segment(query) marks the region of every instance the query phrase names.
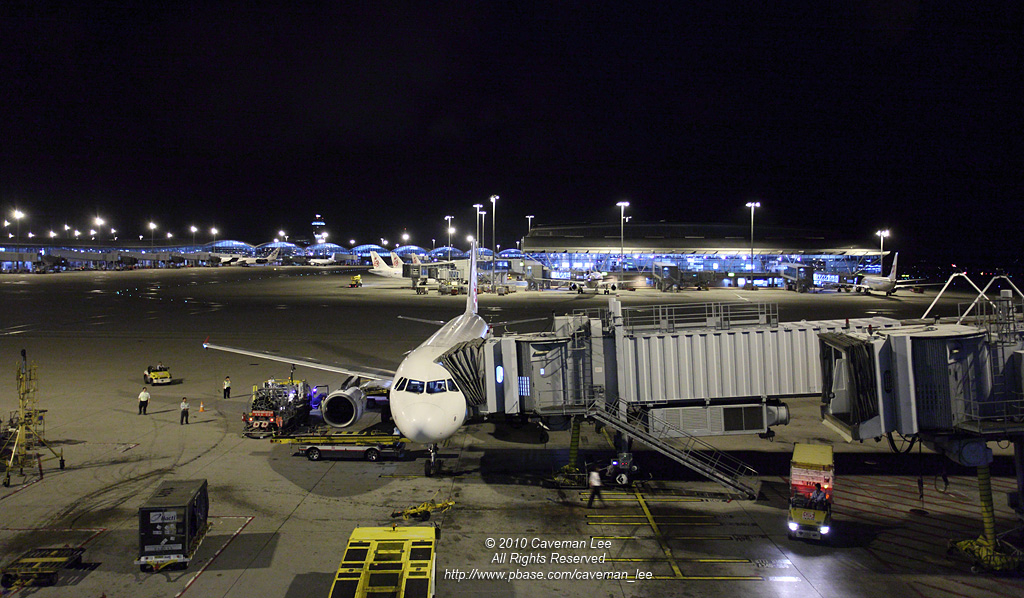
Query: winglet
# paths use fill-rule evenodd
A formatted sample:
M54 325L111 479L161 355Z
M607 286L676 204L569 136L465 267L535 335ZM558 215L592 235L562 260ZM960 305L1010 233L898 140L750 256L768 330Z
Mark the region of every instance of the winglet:
M469 284L466 309L466 313L476 314L478 310L477 285L477 252L476 241L471 242L470 251Z
M204 349L206 349L208 348L209 340L210 337L209 336L204 340L203 345Z

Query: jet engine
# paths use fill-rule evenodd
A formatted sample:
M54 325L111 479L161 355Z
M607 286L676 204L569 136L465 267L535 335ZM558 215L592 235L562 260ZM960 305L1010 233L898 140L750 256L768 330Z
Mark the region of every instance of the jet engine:
M322 417L325 423L333 427L342 428L350 427L360 420L366 409L366 396L357 385L332 392L321 402L320 406Z

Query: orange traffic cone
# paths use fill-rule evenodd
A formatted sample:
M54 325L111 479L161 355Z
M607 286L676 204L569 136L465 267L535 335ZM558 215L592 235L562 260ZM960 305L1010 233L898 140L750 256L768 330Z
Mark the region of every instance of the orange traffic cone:
M205 412L205 408L203 402L201 401L199 412Z

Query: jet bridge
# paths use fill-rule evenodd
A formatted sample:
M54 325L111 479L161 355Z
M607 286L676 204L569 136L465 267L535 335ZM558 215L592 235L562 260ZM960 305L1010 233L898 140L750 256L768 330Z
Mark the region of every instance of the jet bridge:
M786 397L815 395L821 392L818 338L820 332L898 327L898 321L886 318L780 323L774 303L717 303L623 308L616 297L610 297L608 309L579 311L554 318L552 331L482 339L460 344L442 356L442 361L466 394L471 415L481 417L508 416L538 418L551 429L566 429L574 418L588 418L612 427L629 439L638 439L665 455L747 497L757 496L756 472L705 444L699 437L744 434L774 435L770 427L789 423L789 408L780 400Z
M1024 566L1024 535L1018 530L1017 544L1010 543L1010 532L997 535L989 468L994 456L988 442L1013 443L1017 490L1006 496L1020 522L1024 522L1024 385L1024 328L1020 322L1024 306L1010 290L1003 290L1000 297L976 304L979 310L969 326L962 315L958 323L909 326L901 329L861 332L830 332L821 334L822 421L850 441L887 436L894 450L893 434L900 435L922 443L959 464L977 468L983 531L979 539L950 542L951 550L972 560L977 567L1000 571Z

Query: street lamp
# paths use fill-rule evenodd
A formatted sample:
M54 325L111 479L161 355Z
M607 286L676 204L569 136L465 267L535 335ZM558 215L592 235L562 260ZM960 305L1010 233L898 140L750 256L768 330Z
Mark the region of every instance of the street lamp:
M624 252L624 225L625 221L624 210L631 204L627 201L621 201L616 204L620 209L620 279L624 274L624 263L625 259ZM620 284L621 286L621 279Z
M150 221L148 225L151 231L151 250L153 249L155 240L155 231L157 227L156 223Z
M192 234L192 242L193 248L194 250L195 242L195 235L198 230L199 229L195 226L193 225L189 227Z
M451 235L455 232L453 227L451 226L451 222L453 218L450 214L444 217L447 223L448 243L448 249L449 247L448 256L448 260L451 261Z
M214 246L216 242L216 237L218 233L218 229L216 228L211 228L211 233L213 238L213 242Z
M885 275L883 266L884 254L884 239L890 235L890 231L887 229L883 230L880 230L875 233L880 239L880 247L879 262L880 274L884 276Z
M16 223L16 234L15 238L16 244L20 238L20 220L26 215L18 209L15 209L12 214L13 217Z
M475 240L480 238L480 228L481 208L484 206L481 204L474 204L473 206L476 210L476 233L474 236Z
M751 234L751 250L750 254L751 258L751 274L750 285L753 289L753 281L752 276L755 269L754 260L754 215L755 209L761 207L760 202L748 202L745 204L751 211L751 228L750 226Z
M490 201L492 205L492 244L494 248L492 251L492 269L491 280L492 288L495 283L495 267L496 263L495 261L498 246L496 242L496 203L499 198L498 194L490 196Z
M532 229L532 219L536 217L533 215L527 215L526 218L528 221L528 235Z
M481 226L482 232L477 245L481 252L485 246L486 230L486 215L487 211L483 210L480 210L480 214ZM483 254L480 254L481 259Z

